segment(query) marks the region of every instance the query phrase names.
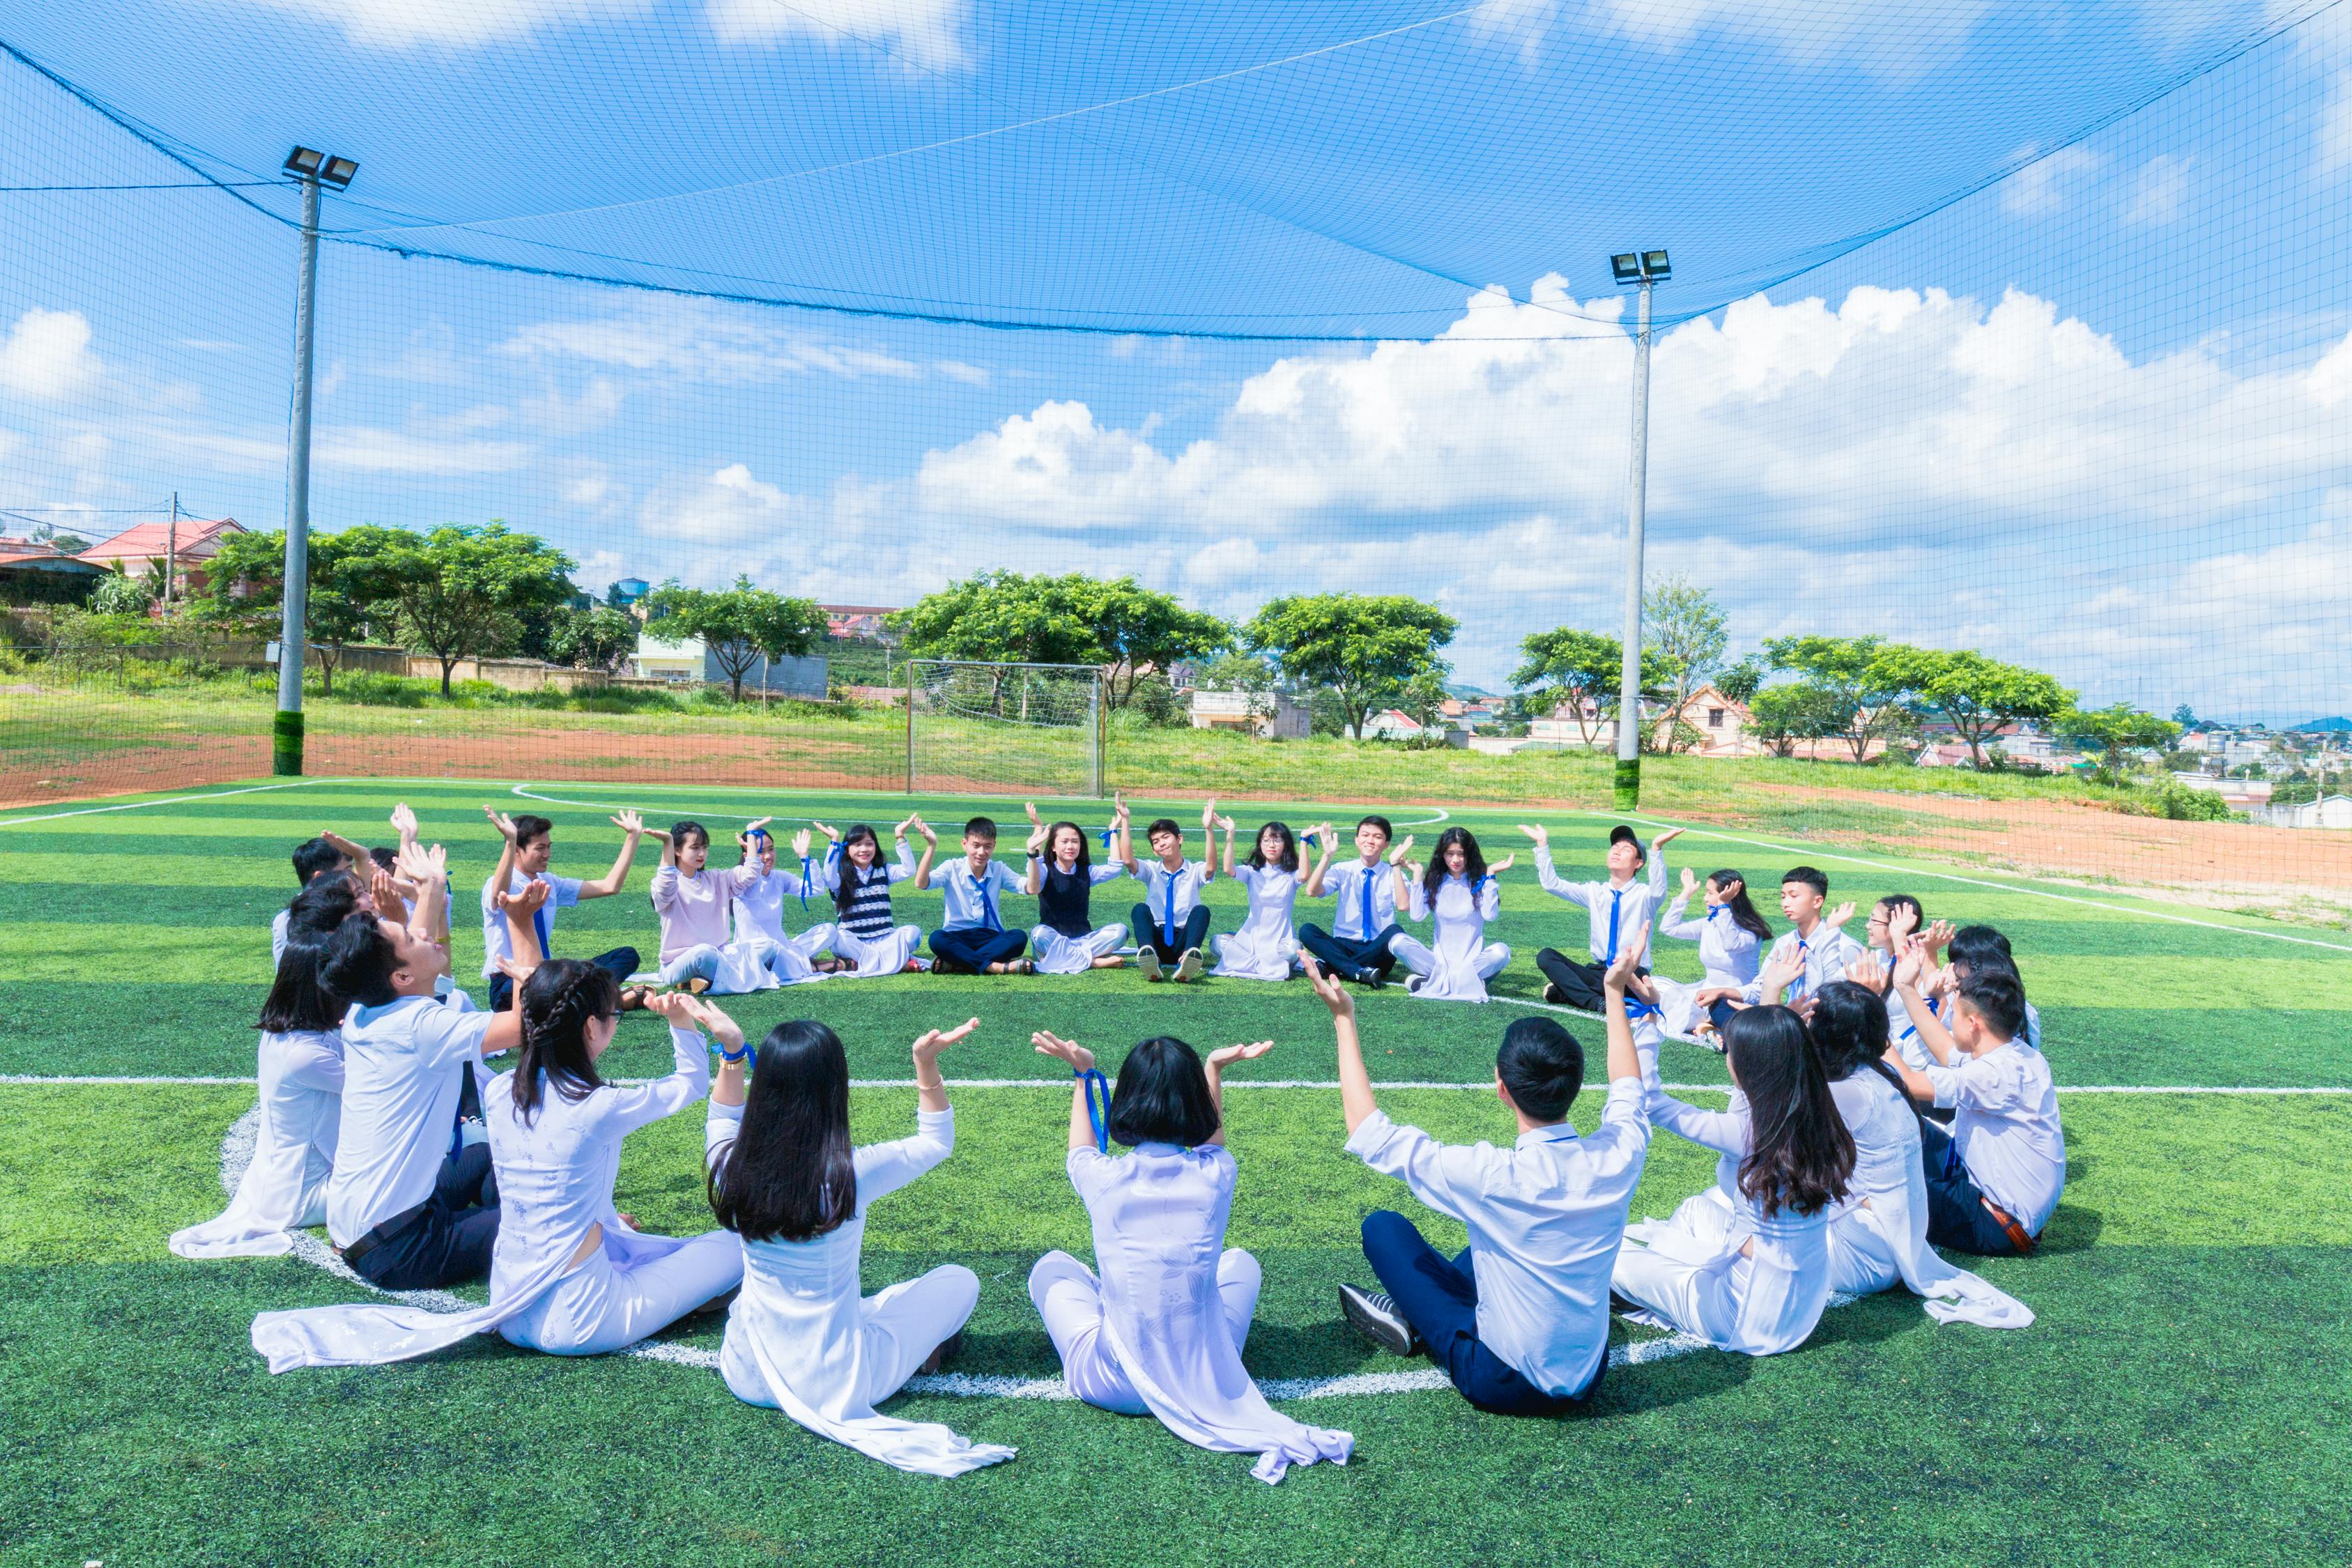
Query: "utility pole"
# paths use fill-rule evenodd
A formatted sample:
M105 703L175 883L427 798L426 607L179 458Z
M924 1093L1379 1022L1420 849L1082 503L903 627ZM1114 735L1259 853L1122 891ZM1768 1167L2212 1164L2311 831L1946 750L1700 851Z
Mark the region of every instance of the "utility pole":
M303 205L297 303L295 360L289 447L289 479L278 708L273 725L272 773L297 777L303 773L304 740L302 682L308 587L309 479L312 406L312 381L318 232L322 182L343 190L357 169L354 162L297 146L283 166L300 180Z
M1632 384L1626 574L1621 668L1621 694L1614 777L1614 805L1620 812L1637 809L1640 796L1641 668L1649 378L1654 286L1672 275L1667 252L1656 250L1612 256L1612 273L1619 285L1639 284L1639 298Z
M174 591L177 571L176 525L179 514L179 493L175 490L172 496L171 517L167 531L167 544L164 599L165 614L167 620L173 612L175 596Z

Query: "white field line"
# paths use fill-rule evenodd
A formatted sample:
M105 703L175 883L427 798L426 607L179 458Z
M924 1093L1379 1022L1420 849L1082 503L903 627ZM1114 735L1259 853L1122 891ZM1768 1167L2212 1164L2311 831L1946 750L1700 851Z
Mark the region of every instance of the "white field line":
M1446 1374L1432 1366L1408 1372L1347 1374L1318 1378L1260 1380L1260 1390L1271 1400L1365 1396L1445 1390L1451 1384ZM1060 1376L1039 1378L950 1373L913 1377L905 1386L908 1393L956 1397L989 1397L1068 1402L1076 1399ZM438 1313L475 1310L475 1304L442 1290L387 1291L369 1284L310 1231L291 1232L292 1256L379 1296ZM233 1194L253 1154L258 1124L257 1105L238 1120L225 1135L220 1156L220 1181L225 1193ZM1706 1348L1706 1341L1679 1332L1661 1338L1620 1345L1609 1352L1609 1366L1639 1365L1674 1358ZM719 1352L698 1347L646 1341L619 1353L628 1357L715 1371L719 1363ZM1833 1295L1829 1306L1843 1306L1854 1298Z
M2055 1091L2062 1095L2265 1096L2352 1096L2352 1086L2193 1086L2058 1085ZM258 1079L250 1076L125 1076L0 1074L0 1087L256 1086ZM945 1080L948 1089L1047 1089L1068 1092L1069 1079L1000 1078ZM1492 1091L1492 1080L1474 1082L1438 1080L1386 1080L1373 1083L1375 1090ZM1240 1089L1338 1091L1342 1086L1336 1080L1259 1080L1227 1079L1223 1086L1228 1090ZM911 1090L919 1087L915 1079L865 1079L849 1080L853 1089ZM1659 1087L1671 1093L1728 1092L1728 1083L1664 1083ZM626 1086L658 1081L654 1079L619 1079L609 1081Z
M541 793L527 784L511 784L510 795L541 802L593 809L614 809L627 803L621 800L578 800ZM722 792L760 794L772 798L804 792L752 786L687 784L676 786L677 795L700 795ZM1433 816L1412 819L1391 818L1392 826L1402 827L1433 826L1451 820L1450 814L1443 808L1423 806L1414 808L1434 812ZM705 811L700 814L723 820L753 821L751 815ZM662 787L616 784L610 787L659 795ZM814 816L771 816L770 820L790 823L815 823ZM1082 801L1108 805L1101 797L1039 796L1058 801ZM974 802L1010 801L1012 796L970 796Z
M2230 933L2264 938L2351 953L2352 946L2277 931L2227 924L2163 910L2114 904L2099 900L2055 893L2020 885L1890 863L1832 850L1817 845L1792 846L1727 832L1713 826L1636 814L1630 819L1656 826L1684 827L1691 836L1757 847L1789 855L1831 859L1903 876L1923 876L1955 883L2095 909L2109 912L2181 923ZM1576 810L1568 814L1612 822L1627 818L1589 810Z
M79 808L28 816L0 819L0 828L88 815L128 811L163 805L224 798L255 793L265 793L327 784L357 782L340 778L304 778L285 783L162 798L139 802Z

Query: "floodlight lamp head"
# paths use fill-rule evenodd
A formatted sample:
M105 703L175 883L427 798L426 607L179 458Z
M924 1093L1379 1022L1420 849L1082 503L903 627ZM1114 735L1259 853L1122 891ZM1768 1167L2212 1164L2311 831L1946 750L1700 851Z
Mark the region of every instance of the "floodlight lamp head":
M1612 256L1610 259L1614 280L1621 286L1635 285L1643 281L1641 259L1639 253L1623 253Z
M328 159L320 172L320 179L338 189L346 188L355 174L357 166L355 161L341 156L332 156Z
M1643 277L1650 281L1656 282L1667 280L1671 275L1671 266L1667 251L1661 249L1643 252L1641 258L1641 267Z
M289 154L282 166L286 172L305 177L317 175L326 161L325 155L314 150L297 145Z

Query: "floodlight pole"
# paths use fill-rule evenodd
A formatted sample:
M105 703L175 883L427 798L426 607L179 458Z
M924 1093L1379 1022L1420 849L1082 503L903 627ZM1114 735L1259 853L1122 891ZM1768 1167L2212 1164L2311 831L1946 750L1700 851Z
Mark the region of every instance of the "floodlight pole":
M1645 269L1640 286L1632 384L1631 445L1628 497L1626 577L1621 670L1621 697L1614 777L1614 805L1619 811L1633 811L1639 805L1641 720L1640 702L1647 437L1653 290L1655 283Z
M278 709L273 724L272 774L298 776L303 773L304 725L302 708L303 656L308 590L309 479L312 415L312 377L318 234L321 188L316 171L299 173L302 190L302 216L290 425Z

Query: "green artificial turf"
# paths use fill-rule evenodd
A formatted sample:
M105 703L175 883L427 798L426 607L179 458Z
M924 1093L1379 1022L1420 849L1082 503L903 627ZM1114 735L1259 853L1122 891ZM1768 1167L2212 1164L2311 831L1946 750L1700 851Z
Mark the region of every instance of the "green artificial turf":
M1156 1426L1063 1402L908 1395L890 1409L1022 1448L1014 1463L944 1482L899 1475L734 1401L711 1370L625 1357L562 1362L484 1340L417 1365L268 1375L245 1338L255 1310L356 1299L352 1287L293 1258L192 1264L168 1256L163 1237L219 1210L221 1141L254 1097L233 1084L0 1084L0 1563L2337 1563L2352 1549L2352 1214L2342 1203L2344 1098L2066 1093L2069 1188L2038 1257L1980 1265L2040 1315L2022 1333L1937 1326L1902 1292L1834 1308L1801 1351L1759 1362L1703 1352L1614 1369L1591 1409L1562 1424L1492 1418L1442 1391L1294 1401L1294 1415L1356 1434L1356 1461L1262 1487L1241 1458L1194 1451ZM1303 984L1147 987L1132 971L1061 979L889 978L728 999L749 1031L813 1015L841 1030L859 1078L898 1085L918 1031L978 1015L983 1026L945 1059L959 1113L954 1158L873 1212L865 1260L869 1290L952 1258L982 1279L961 1371L1046 1378L1055 1369L1023 1284L1041 1251L1088 1249L1084 1215L1062 1173L1067 1076L1026 1044L1039 1026L1087 1039L1112 1061L1138 1037L1172 1030L1203 1046L1270 1037L1277 1050L1233 1072L1227 1119L1242 1167L1229 1240L1258 1254L1266 1279L1247 1360L1266 1379L1402 1370L1344 1330L1331 1290L1362 1273L1355 1226L1371 1207L1402 1207L1444 1244L1462 1233L1346 1155L1335 1092L1268 1084L1332 1077L1329 1022ZM553 816L559 871L593 877L611 862L613 805L699 816L720 836L751 815L891 822L907 803L657 786L551 785L557 805L478 784L305 784L299 788L37 821L0 815L0 1075L250 1075L270 915L293 890L286 851L322 826L377 842L392 800L406 797L457 865L458 974L478 973L478 890L497 848L479 802ZM1822 864L1839 899L1914 890L1936 917L1995 922L2013 939L2060 1086L2352 1085L2352 956L2295 927L1890 862L1869 864L1698 830L1669 849L1672 864L1741 866L1766 889L1798 858ZM1360 1007L1377 1079L1469 1086L1385 1090L1384 1107L1451 1140L1509 1134L1486 1082L1500 1028L1538 994L1536 947L1582 948L1584 916L1536 887L1512 815L1454 812L1497 856L1519 848L1497 934L1517 954L1485 1009L1368 994ZM635 1134L622 1163L620 1203L653 1230L706 1229L693 1111ZM655 943L648 846L625 895L563 912L558 952ZM1713 1155L1662 1135L1633 1209L1657 1215L1711 1179ZM853 1097L858 1138L897 1136L911 1118L910 1090L873 1086ZM1606 820L1548 816L1563 873L1591 875ZM631 1018L607 1065L619 1075L665 1070L667 1034ZM1718 1058L1669 1046L1668 1079L1721 1083ZM971 801L920 801L949 850ZM900 918L929 924L939 899L900 888ZM1662 941L1661 969L1695 977L1695 949ZM664 1342L712 1351L716 1326L688 1323ZM1134 885L1109 884L1097 908L1123 914ZM1229 886L1212 894L1224 930L1240 910ZM1013 848L1018 803L994 804ZM1597 1054L1597 1022L1568 1022Z

